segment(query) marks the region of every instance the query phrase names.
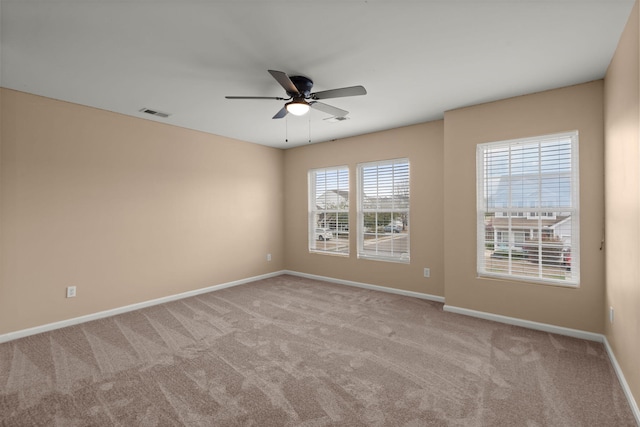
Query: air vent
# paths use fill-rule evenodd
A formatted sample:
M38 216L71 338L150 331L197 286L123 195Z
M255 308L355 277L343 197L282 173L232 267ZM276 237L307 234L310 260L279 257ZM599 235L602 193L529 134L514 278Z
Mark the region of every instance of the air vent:
M159 117L166 118L170 116L170 114L146 108L143 108L139 110L141 112Z
M332 117L324 119L326 121L331 122L333 123L342 121L349 120L349 117Z

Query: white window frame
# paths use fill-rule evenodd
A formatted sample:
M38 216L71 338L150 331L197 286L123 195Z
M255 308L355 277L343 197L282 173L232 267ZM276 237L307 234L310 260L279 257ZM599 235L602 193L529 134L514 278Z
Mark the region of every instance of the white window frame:
M579 196L579 137L577 131L573 131L536 137L477 144L477 271L480 277L490 277L572 287L578 287L580 283L580 219ZM491 240L488 236L493 232L513 235L523 227L522 221L531 221L532 227L527 231L531 239L523 246L509 244L497 251L498 239ZM557 201L551 204L544 200L544 186L552 179L557 179L558 194L566 194L560 180L569 180L569 196L557 196ZM523 191L533 188L523 178L537 183L537 192L533 191L537 200L522 207L522 201L514 200L516 189ZM570 223L570 236L549 236L555 232L553 228L568 218ZM506 204L498 203L498 178L506 180ZM506 231L498 231L497 221L506 222ZM558 223L553 226L545 225L543 221L559 219ZM550 154L552 146L557 147L553 158ZM522 182L522 186L513 183L518 179ZM562 247L562 254L558 256L558 247ZM500 263L491 258L503 258ZM569 253L568 263L565 250ZM528 156L525 162L523 152ZM570 165L567 171L567 161Z
M349 256L349 201L350 171L348 166L329 167L308 170L308 248L310 252L314 253L343 256ZM317 175L323 175L325 179L331 181L327 184L323 184L321 188L317 188ZM317 233L317 228L329 229L325 240L325 233ZM324 203L318 203L319 198L324 198Z
M357 164L357 192L358 196L357 211L357 258L391 262L410 263L410 238L409 234L410 194L410 163L408 158L385 160ZM365 181L364 173L366 169L376 168L376 180L375 189L371 189ZM390 231L384 232L384 224L380 224L378 215L384 215L385 222L388 214ZM365 218L375 216L374 222L377 226L373 229L365 224ZM386 177L379 172L389 168L391 166L391 174L388 180L377 181ZM404 168L406 172L400 170L396 171L396 166ZM407 192L404 196L397 194L398 191Z

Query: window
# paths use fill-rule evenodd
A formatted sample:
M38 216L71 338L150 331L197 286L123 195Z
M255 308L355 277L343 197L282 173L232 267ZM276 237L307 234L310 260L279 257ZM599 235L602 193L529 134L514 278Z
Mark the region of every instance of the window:
M478 275L490 276L566 285L578 285L580 267L579 240L579 221L578 132L571 132L532 138L483 144L477 146L477 253Z
M313 252L345 255L349 255L349 170L347 166L310 170L308 175L309 191L309 223L308 228L309 238L309 250Z
M408 159L398 159L394 160L358 164L358 258L374 259L378 260L402 262L408 263L410 259L409 230L410 179Z

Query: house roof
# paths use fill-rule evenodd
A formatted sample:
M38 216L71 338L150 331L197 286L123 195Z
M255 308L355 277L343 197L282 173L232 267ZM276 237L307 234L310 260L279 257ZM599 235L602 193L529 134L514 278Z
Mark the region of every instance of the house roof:
M337 205L348 203L349 197L349 192L346 190L334 190L328 190L319 195L316 199L316 207L319 209L336 208L341 207ZM346 205L343 205L342 208Z
M2 0L0 20L0 84L4 87L251 142L283 148L336 139L443 118L444 111L505 98L603 78L635 0L541 1L450 0L444 1L380 0L358 1L204 0ZM330 122L327 114L314 110L307 116L273 120L272 116L283 106L284 100L227 100L224 95L284 97L284 91L268 72L269 68L313 79L315 92L363 84L368 95L322 101L349 112L349 120ZM166 118L139 112L142 107L171 114Z
M571 206L571 178L569 174L548 173L546 174L532 174L510 175L502 176L495 191L488 199L488 205L490 208L513 207L521 208L534 207L538 206L551 208ZM529 205L533 202L535 206Z
M347 190L338 190L335 189L331 190L327 190L324 194L319 196L319 198L321 198L327 193L332 193L344 199L348 200L349 196L349 191Z

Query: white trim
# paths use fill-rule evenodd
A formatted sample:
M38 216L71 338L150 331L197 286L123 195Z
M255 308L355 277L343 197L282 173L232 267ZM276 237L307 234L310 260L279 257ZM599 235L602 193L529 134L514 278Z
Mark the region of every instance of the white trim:
M329 277L310 274L287 270L282 273L295 276L318 280L339 284L373 290L396 294L444 303L444 297L428 294L404 290L365 283L339 279Z
M536 322L532 321L479 311L453 306L444 304L443 310L445 311L498 322L527 328L537 330L593 341L600 342L604 342L604 336L600 334L583 331L549 324Z
M256 276L194 290L137 303L73 318L4 334L0 335L0 343L2 343L29 336L91 321L156 305L174 301L202 294L227 288L240 285L259 280L278 276L285 273L282 271L277 271L272 273Z
M622 388L625 395L628 401L633 414L637 423L640 427L640 410L636 402L629 386L625 378L622 370L606 337L607 336L603 336L603 342L608 355Z

